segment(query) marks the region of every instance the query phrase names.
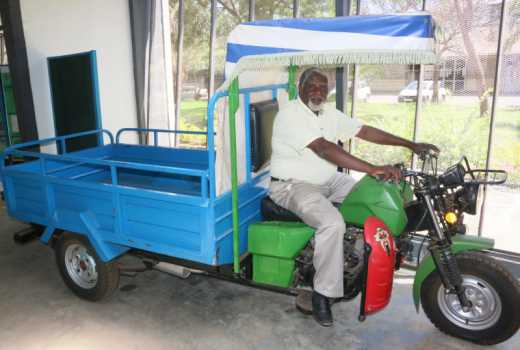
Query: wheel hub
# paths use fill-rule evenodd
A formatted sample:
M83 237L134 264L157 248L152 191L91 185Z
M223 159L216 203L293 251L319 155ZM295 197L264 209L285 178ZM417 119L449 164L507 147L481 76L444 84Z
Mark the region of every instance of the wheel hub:
M78 244L71 244L66 248L65 257L65 264L68 274L75 283L82 288L87 289L91 289L96 286L98 278L95 259L89 254L85 246Z
M497 322L500 316L502 309L502 305L498 294L494 288L485 281L475 276L462 275L463 281L462 285L465 289L465 295L472 306L468 308L463 308L460 303L458 296L454 293L446 290L442 285L438 292L438 303L441 311L450 321L463 328L471 330L479 330L489 328Z

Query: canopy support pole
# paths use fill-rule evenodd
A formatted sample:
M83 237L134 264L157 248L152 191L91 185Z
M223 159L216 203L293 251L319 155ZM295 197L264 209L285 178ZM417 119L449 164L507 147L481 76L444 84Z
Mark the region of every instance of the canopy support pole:
M291 64L288 69L288 94L289 100L293 100L297 98L298 92L296 84L296 74L298 66Z
M239 226L238 203L238 181L237 158L236 124L236 115L239 105L239 87L238 78L235 78L232 82L229 88L228 93L229 122L230 136L230 149L231 171L232 203L233 238L233 269L234 273L238 274L240 270L240 243Z

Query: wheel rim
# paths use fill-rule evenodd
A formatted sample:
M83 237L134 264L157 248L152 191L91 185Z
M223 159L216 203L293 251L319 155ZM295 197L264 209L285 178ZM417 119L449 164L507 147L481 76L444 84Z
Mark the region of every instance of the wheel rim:
M453 323L462 328L470 330L479 330L486 329L494 325L498 320L502 311L502 305L500 297L494 288L486 281L478 277L470 275L462 275L466 298L472 303L470 310L464 311L456 294L450 293L441 285L438 291L437 299L441 312Z
M75 283L82 288L87 289L91 289L96 286L98 279L98 275L96 269L96 263L94 257L89 254L85 246L78 244L71 244L66 248L65 257L65 264L68 274Z

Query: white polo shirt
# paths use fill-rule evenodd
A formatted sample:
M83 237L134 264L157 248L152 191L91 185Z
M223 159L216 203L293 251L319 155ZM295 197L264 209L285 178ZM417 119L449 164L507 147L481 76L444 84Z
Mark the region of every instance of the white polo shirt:
M314 114L299 98L287 103L277 114L273 125L271 171L271 176L285 180L293 179L319 185L326 183L337 171L337 166L320 157L307 147L314 140L322 137L335 144L338 140L346 141L356 135L363 125L358 119L350 118L329 104L325 105L318 115Z

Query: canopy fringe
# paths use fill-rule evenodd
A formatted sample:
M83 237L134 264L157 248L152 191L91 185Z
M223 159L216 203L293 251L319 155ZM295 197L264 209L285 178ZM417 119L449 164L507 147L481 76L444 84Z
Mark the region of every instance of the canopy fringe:
M434 64L438 62L438 59L434 52L430 51L405 50L399 51L394 50L390 51L359 50L355 51L350 50L347 54L343 51L333 52L335 51L318 52L314 51L310 52L291 52L276 54L248 56L241 58L234 68L231 74L226 80L219 90L227 90L231 81L245 71L257 71L284 66L295 65L299 66L310 65L323 65L338 66L350 64Z

